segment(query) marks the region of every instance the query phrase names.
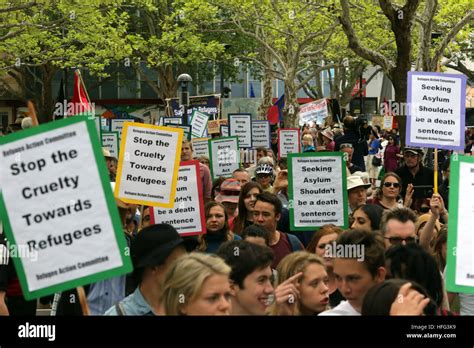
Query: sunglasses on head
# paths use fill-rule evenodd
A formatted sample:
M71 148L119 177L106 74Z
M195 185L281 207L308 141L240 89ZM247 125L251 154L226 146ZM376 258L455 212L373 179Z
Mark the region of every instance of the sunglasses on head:
M400 186L400 184L398 183L385 182L384 185L384 187L388 188L393 186L395 188L399 188Z
M409 237L405 238L397 237L384 237L384 239L388 239L391 245L400 245L404 240L406 243L407 244L412 243L416 243L418 242L418 238L416 237Z

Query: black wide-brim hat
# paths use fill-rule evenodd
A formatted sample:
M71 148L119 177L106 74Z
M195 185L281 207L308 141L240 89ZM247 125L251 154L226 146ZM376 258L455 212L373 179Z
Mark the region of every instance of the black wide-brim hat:
M133 263L135 269L147 267L157 266L163 264L171 253L180 245L183 245L189 252L195 245L195 240L186 238L186 240L182 238L174 227L168 224L156 224L148 226L140 231L132 243L131 248L131 255Z

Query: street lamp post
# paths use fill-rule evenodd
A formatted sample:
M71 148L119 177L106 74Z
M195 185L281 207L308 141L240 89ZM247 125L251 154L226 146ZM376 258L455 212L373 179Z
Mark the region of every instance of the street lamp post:
M188 84L193 81L192 80L191 76L187 74L182 74L178 76L177 81L179 82L180 88L179 103L181 107L182 105L183 111L183 125L188 125L188 114L187 110L189 103L189 97Z
M224 87L224 56L221 61L220 72L220 89L221 97L224 98L228 97L228 92ZM224 53L232 46L229 44L225 44L223 45L225 50Z

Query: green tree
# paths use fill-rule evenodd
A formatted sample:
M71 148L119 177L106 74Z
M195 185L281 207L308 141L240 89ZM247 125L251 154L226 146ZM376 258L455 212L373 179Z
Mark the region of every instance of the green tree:
M456 46L465 41L470 33L462 31L474 17L471 1L431 0L425 0L422 7L422 0L406 0L402 5L399 1L379 0L379 7L373 6L373 0L358 1L357 6L350 5L348 0L340 0L341 10L340 21L349 43L349 47L359 56L382 68L392 81L395 91L395 100L400 103L405 103L407 96L407 74L413 67L427 71L435 71L438 63L444 55L449 54L450 50L458 50ZM354 28L353 18L358 18L358 22L363 21L366 28L377 29L385 29L386 34L394 38L396 51L391 55L386 55L365 45L367 38L360 35ZM398 118L401 137L401 144L405 143L406 118L402 115ZM440 39L433 41L431 35L433 30L440 32ZM468 26L468 31L473 29Z
M108 66L111 62L119 60L130 54L131 50L124 38L126 35L127 13L117 11L115 4L101 5L92 0L78 2L65 0L59 0L53 3L47 2L39 2L29 6L18 7L13 11L8 11L6 6L0 12L3 17L5 30L9 30L10 34L3 31L3 38L0 42L0 54L3 58L0 67L1 71L16 82L19 89L12 89L10 85L3 84L4 88L8 89L21 100L30 99L34 100L41 122L52 118L54 98L52 88L52 80L57 71L63 68L87 68L90 73L105 77L104 68Z
M311 69L313 58L326 48L337 24L326 15L327 7L319 5L311 1L299 1L295 0L281 1L274 0L256 1L238 0L230 2L215 0L223 14L220 30L237 30L262 47L254 53L252 58L257 64L261 65L264 76L264 87L265 95L262 110L268 108L268 84L271 76L284 81L285 87L285 96L284 121L285 127L295 127L298 123L298 116L299 105L297 101L297 93L314 75L304 74ZM298 76L305 76L299 81Z

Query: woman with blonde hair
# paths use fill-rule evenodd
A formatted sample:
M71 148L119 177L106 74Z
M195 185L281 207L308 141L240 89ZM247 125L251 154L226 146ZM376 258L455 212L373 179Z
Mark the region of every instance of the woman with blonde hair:
M229 315L231 311L231 291L229 277L231 269L221 258L215 255L210 255L194 252L181 257L173 262L166 274L164 279L162 300L163 300L166 315Z
M275 301L271 306L269 312L272 315L316 315L328 309L329 297L327 284L328 278L323 259L316 255L305 251L298 251L290 254L283 258L277 267L278 281L275 288ZM286 287L281 287L277 286L291 278L294 278L294 282Z

